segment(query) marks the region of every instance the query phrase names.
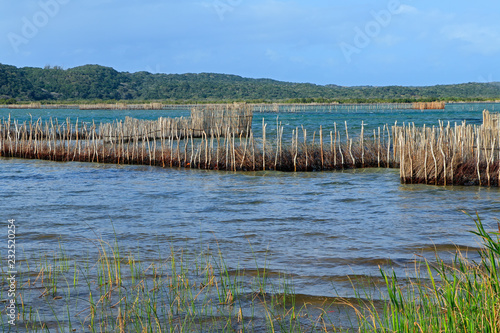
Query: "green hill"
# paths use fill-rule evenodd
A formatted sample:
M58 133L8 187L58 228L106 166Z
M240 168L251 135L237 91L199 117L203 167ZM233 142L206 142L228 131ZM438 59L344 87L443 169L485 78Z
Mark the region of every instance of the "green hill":
M314 84L282 82L269 79L253 79L232 75L208 73L194 74L153 74L146 72L129 73L116 71L112 68L96 65L87 65L64 70L59 67L34 68L30 67L19 68L0 64L0 102L30 101L67 102L75 101L84 102L113 100L132 101L144 101L159 100L167 102L210 102L243 100L247 101L278 102L399 102L442 100L473 100L500 99L500 83L473 83L416 87L393 86L377 87L366 86L354 87L345 87L334 85L323 86Z

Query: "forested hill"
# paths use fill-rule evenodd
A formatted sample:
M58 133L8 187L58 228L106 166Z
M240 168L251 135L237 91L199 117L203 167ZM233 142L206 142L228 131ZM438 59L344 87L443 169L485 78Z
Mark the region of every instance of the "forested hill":
M232 75L207 73L195 74L153 74L146 72L129 73L116 71L112 68L95 65L87 65L64 70L59 67L36 68L28 67L20 68L0 64L0 102L33 101L60 101L130 100L141 101L157 100L177 102L203 102L244 100L248 101L297 102L371 102L386 101L401 102L439 100L471 100L500 99L500 83L473 83L419 87L388 86L382 87L363 86L359 87L345 87L334 85L325 86L310 84L284 82L267 79L253 79Z

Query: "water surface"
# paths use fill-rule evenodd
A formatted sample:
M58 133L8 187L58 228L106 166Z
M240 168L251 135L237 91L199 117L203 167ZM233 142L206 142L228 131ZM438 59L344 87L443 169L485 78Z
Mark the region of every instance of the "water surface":
M500 192L499 188L445 187L400 184L398 169L369 169L338 172L293 173L267 172L240 173L81 163L67 163L0 158L1 189L0 194L0 209L3 220L16 218L18 229L18 244L27 254L56 251L61 242L70 257L82 256L96 237L111 240L116 236L121 245L140 255L142 259L155 258L158 249L168 252L171 246L195 253L209 245L213 248L219 246L231 268L255 268L256 262L266 262L271 272L285 272L293 275L297 294L313 296L352 296L350 277L379 277L379 266L395 269L402 276L419 254L432 259L435 248L445 257L457 247L477 249L478 241L469 231L474 229L474 222L463 211L473 214L477 211L488 225L496 226L495 218L500 217ZM320 110L298 113L255 113L254 130L258 133L263 118L270 124L280 121L289 130L301 125L315 132L322 124L327 131L346 122L358 131L363 120L369 130L388 124L413 122L417 125L437 125L438 121L481 123L483 108L495 109L499 105L477 104L453 104L442 110L413 111L409 110L372 111L368 110L328 112ZM37 117L105 122L130 116L151 119L161 116L188 115L188 111L144 111L14 110L1 109L0 117L6 118L9 114L23 121Z

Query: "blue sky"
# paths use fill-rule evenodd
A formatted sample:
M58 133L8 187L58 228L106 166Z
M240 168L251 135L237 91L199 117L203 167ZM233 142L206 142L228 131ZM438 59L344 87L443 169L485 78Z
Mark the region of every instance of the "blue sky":
M346 85L427 85L472 82L500 81L500 2L488 0L465 1L395 0L298 0L294 1L276 0L43 0L36 1L26 0L15 1L0 0L0 63L13 65L42 67L48 65L68 68L86 64L98 64L129 72L146 71L157 73L189 73L212 72L232 74L255 78L269 78L285 81Z

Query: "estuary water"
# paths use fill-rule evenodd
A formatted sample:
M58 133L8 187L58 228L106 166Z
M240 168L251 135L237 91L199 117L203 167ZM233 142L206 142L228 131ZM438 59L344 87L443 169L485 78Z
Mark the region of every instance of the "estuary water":
M74 258L84 255L95 237L112 240L115 236L121 245L146 260L160 249L168 253L171 247L194 253L208 246L220 249L230 268L251 269L258 263L267 265L270 273L287 273L292 275L296 292L307 296L353 296L351 278L380 277L379 266L395 270L400 275L406 275L405 269L421 256L433 258L435 249L444 257L449 257L457 247L474 251L478 246L478 239L468 231L474 230L474 221L462 211L475 215L476 211L488 226L496 227L496 218L500 218L500 190L496 188L462 187L440 187L425 185L401 185L398 169L369 169L329 172L293 173L269 172L223 172L122 165L113 165L0 158L0 214L4 224L15 218L17 226L17 245L25 254L57 251L62 245L68 256ZM293 114L254 114L254 126L257 131L264 117L269 124L278 120L291 128L302 125L313 130L347 122L355 128L363 121L370 128L388 124L414 121L418 125L437 125L438 121L481 123L481 111L485 108L492 110L499 105L460 104L448 106L446 110L413 111L409 110L341 112L324 112L320 110ZM87 111L69 110L0 110L0 117L28 118L34 116L80 119L84 121L109 121L124 116L116 111L94 111L90 116ZM129 115L140 117L157 117L156 111L138 111ZM162 111L162 116L170 116L169 112Z

